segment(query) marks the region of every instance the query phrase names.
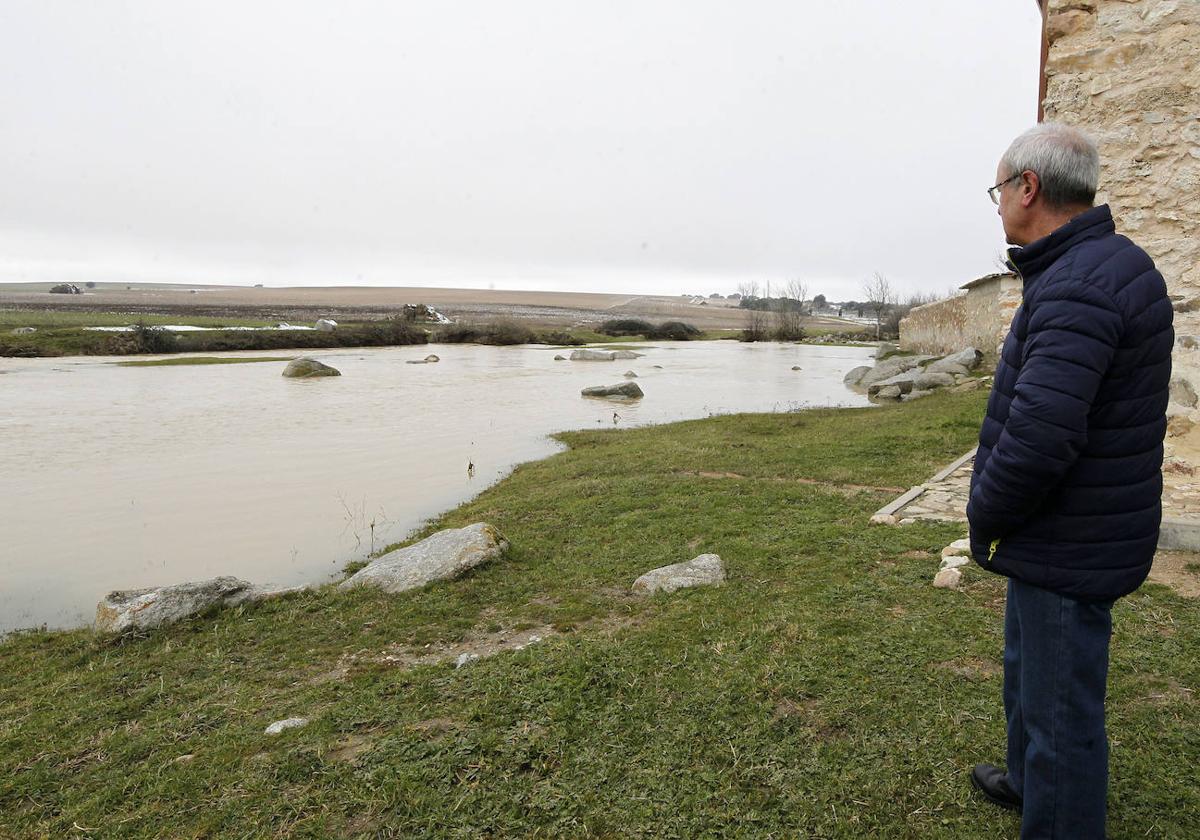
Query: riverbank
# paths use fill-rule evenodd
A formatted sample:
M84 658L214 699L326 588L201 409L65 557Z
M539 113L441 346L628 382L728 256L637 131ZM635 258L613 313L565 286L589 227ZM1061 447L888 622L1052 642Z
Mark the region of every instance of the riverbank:
M0 645L0 823L16 836L647 836L800 836L988 838L1016 834L1016 819L974 797L964 774L974 761L1003 759L1003 722L999 702L1003 582L970 566L961 592L930 587L941 547L961 535L961 525L867 526L867 518L897 491L921 481L971 446L982 414L984 393L941 393L915 402L876 408L726 416L642 429L564 434L569 451L525 466L415 536L484 519L512 540L511 555L462 579L399 596L327 589L223 612L147 635L105 639L87 631L19 634ZM1111 836L1194 836L1200 833L1200 796L1185 772L1199 757L1200 605L1153 584L1117 604L1110 690ZM647 598L631 596L629 586L643 571L707 552L721 554L730 575L724 586ZM312 722L278 736L262 734L267 724L293 716ZM522 649L487 655L531 634L542 638ZM457 670L454 658L472 650L485 656Z

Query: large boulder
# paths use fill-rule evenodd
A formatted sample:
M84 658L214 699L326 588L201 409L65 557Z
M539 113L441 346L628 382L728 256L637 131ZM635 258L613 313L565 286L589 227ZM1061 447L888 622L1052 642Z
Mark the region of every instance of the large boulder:
M332 332L336 330L337 326L337 322L331 319L323 319L316 320L315 327L316 331L328 332Z
M570 355L570 360L601 361L612 361L616 359L615 351L603 350L599 350L588 348L580 348L572 351Z
M900 399L903 393L898 385L888 385L886 386L881 386L873 393L869 396L876 399ZM909 393L912 393L910 389Z
M199 582L192 582L156 588L110 592L97 606L94 628L100 632L118 632L130 629L150 629L173 623L204 612L211 608L225 604L228 599L252 587L248 582L232 577L225 576Z
M291 378L306 378L328 376L341 376L340 371L313 359L306 357L301 357L290 361L285 368L282 375Z
M641 358L644 355L627 349L621 349L613 351L613 359L620 359L624 360Z
M899 394L906 394L914 389L917 377L921 375L918 369L896 375L887 379L872 383L867 389L869 396L877 396L882 389L893 387L899 388Z
M873 369L869 366L859 366L854 368L845 374L843 381L846 386L850 387L854 387L858 385L864 376Z
M637 578L632 586L633 590L646 593L663 592L671 593L679 589L704 585L713 585L722 583L726 576L721 558L715 554L703 554L689 561L658 568L650 571Z
M953 386L956 382L954 376L949 373L937 372L925 372L917 375L913 381L913 388L920 390L933 390L937 388Z
M338 586L343 589L365 586L378 588L390 593L398 593L421 587L433 581L455 578L471 568L501 557L508 549L509 543L495 527L487 523L476 523L463 528L443 530L425 539L377 558Z
M972 347L968 347L958 352L945 357L939 361L945 362L949 364L956 364L961 365L969 370L973 370L979 366L983 358L983 353L977 349Z
M900 348L897 344L890 342L879 342L874 355L875 360L881 361L900 352Z
M946 359L941 359L930 364L925 369L927 373L943 373L955 376L964 376L969 375L970 371L967 367L956 362L950 361Z
M594 386L582 389L581 395L587 397L626 398L639 398L645 395L637 382L627 381L619 384L604 386Z
M929 356L901 356L891 358L876 365L859 380L857 387L867 389L872 385L884 381L913 369L937 357Z

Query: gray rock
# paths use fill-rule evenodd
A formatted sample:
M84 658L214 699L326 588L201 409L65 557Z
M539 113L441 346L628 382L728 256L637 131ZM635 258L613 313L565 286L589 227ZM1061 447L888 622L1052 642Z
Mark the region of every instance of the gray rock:
M331 319L323 319L316 320L315 327L316 331L328 332L332 332L336 330L337 326L337 322Z
M604 350L599 350L588 348L580 348L572 351L570 355L570 360L599 361L611 361L617 358L614 351Z
M791 367L792 372L793 371L798 371L802 370L801 366L797 365L795 365Z
M915 388L903 396L904 400L910 401L929 396L935 392L933 390L915 389Z
M566 360L566 357L565 357L560 354L556 354L553 358L554 361L559 361Z
M726 576L722 561L717 554L703 554L689 561L658 568L650 571L637 578L632 587L635 591L651 593L658 592L673 592L679 589L704 585L713 585L722 583Z
M341 376L340 371L332 367L307 357L301 357L290 361L285 368L282 375L291 378L306 378L328 376Z
M624 373L623 376L628 379L639 378L635 371L629 370Z
M973 370L979 366L983 358L982 352L972 347L968 347L956 353L945 357L941 361L949 363L961 365L969 370Z
M858 366L849 371L844 377L843 381L846 386L851 387L857 386L865 375L873 369L869 366Z
M440 357L435 354L430 354L425 357L423 361L427 363L436 363L440 362Z
M873 397L877 395L882 389L894 387L899 389L899 394L906 394L913 390L916 378L920 375L919 371L914 371L898 374L890 378L871 384L868 388L868 395Z
M902 392L899 386L893 385L879 387L881 388L870 396L879 399L900 399Z
M637 382L627 381L618 384L606 386L593 386L582 389L581 395L586 397L627 398L640 398L645 395Z
M420 360L408 360L406 364L430 364L439 362L440 358L436 354L431 354Z
M421 587L433 581L451 579L474 567L501 557L508 549L509 543L495 527L486 523L476 523L463 528L443 530L417 543L394 551L373 560L365 567L339 585L342 590L362 586L372 586L391 593L397 593Z
M942 568L936 574L933 581L933 586L939 588L956 589L961 581L962 573L959 568Z
M933 356L903 356L892 358L879 363L863 376L856 385L860 388L868 388L873 384L878 383L914 369L927 362L937 358Z
M874 357L877 360L883 360L890 356L900 352L899 346L890 342L879 342Z
M248 582L232 577L226 576L198 582L192 582L156 588L110 592L97 606L94 628L99 632L118 632L130 629L150 629L174 623L226 603L228 598L252 587Z
M455 668L458 669L463 667L471 662L479 659L479 654L464 652L457 657L455 664Z
M612 351L614 359L621 359L623 360L640 358L644 355L630 350L621 349L621 350Z
M658 369L663 369L663 366L661 365L653 365L653 368Z
M303 585L287 587L267 586L250 586L225 598L223 602L224 606L235 606L247 603L253 603L280 598L292 594L308 591L312 589L312 585Z
M913 382L913 388L923 390L932 390L942 387L949 387L955 384L955 377L949 373L939 372L925 372L916 376Z
M1180 377L1172 377L1170 382L1169 401L1190 408L1197 406L1198 398L1196 392L1190 383L1186 380Z
M265 728L264 733L268 735L278 735L287 729L303 727L309 723L308 718L298 717L277 721L269 725Z
M970 558L965 556L949 556L943 558L940 565L940 569L957 569L965 566L970 563Z
M36 332L38 328L32 327L25 326L27 327L18 327L12 330L12 334L31 334Z
M926 373L943 373L958 376L964 376L969 375L970 371L964 366L946 359L942 359L932 363L925 368Z

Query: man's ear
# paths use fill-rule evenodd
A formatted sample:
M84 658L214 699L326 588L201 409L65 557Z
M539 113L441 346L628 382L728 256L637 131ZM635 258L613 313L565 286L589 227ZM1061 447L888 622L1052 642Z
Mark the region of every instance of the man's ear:
M1038 174L1029 169L1022 173L1022 177L1019 183L1019 196L1022 208L1029 208L1035 199L1040 193L1040 180Z

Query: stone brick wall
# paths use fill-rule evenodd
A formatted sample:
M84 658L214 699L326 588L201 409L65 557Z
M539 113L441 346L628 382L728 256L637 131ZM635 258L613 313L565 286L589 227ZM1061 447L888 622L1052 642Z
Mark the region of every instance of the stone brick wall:
M1200 3L1195 0L1050 0L1046 28L1049 44L1045 117L1085 127L1099 141L1102 159L1101 200L1111 204L1119 229L1133 237L1152 255L1175 295L1200 295Z
M900 344L902 349L925 353L947 354L973 346L993 359L1008 330L1014 311L1021 303L1021 282L1014 274L1000 274L981 279L969 285L964 294L914 308L900 323Z
M1093 134L1100 146L1102 168L1099 201L1111 204L1118 231L1131 237L1153 257L1176 304L1176 335L1200 335L1200 0L1049 0L1046 27L1048 45L1044 118L1078 125ZM1170 446L1200 465L1200 436L1189 430L1200 413L1173 404L1173 412L1183 416L1174 425ZM1187 342L1177 346L1173 361L1176 373L1200 391L1200 343Z

